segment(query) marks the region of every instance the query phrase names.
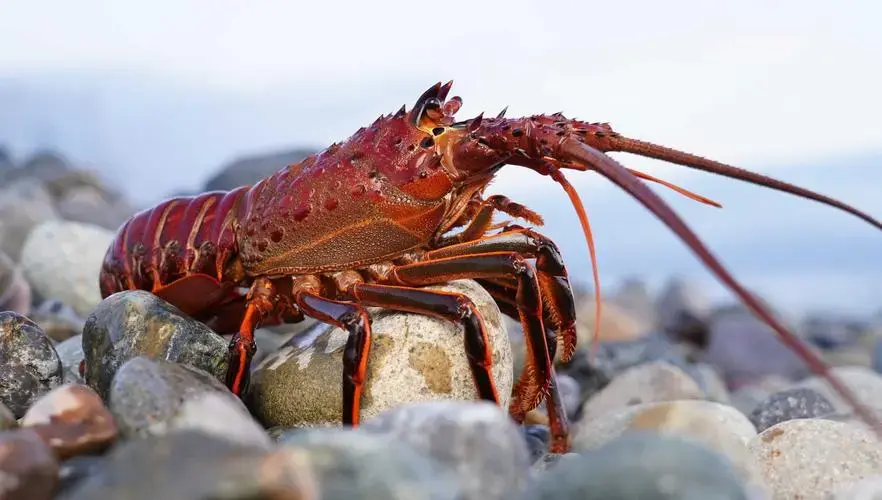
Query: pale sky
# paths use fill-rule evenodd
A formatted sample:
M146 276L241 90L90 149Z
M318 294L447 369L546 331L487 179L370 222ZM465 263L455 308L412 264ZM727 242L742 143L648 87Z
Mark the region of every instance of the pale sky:
M412 103L421 92L436 81L455 80L453 93L465 99L461 117L509 107L508 116L561 111L570 117L611 123L618 132L790 179L794 166L850 155L882 152L882 37L879 30L882 4L864 1L737 1L504 2L452 1L436 3L378 0L367 2L213 1L151 2L0 0L0 103L4 81L41 89L34 102L20 102L12 92L5 141L21 150L33 146L22 124L45 123L74 158L109 170L135 199L152 200L176 186L196 186L221 164L240 154L341 140L379 115ZM516 198L541 186L560 197L551 182L527 171L504 172L495 189ZM697 175L653 160L619 156L627 165L689 185ZM570 175L587 201L593 190L613 190L594 175ZM852 197L821 176L806 186L862 205ZM49 98L66 91L61 102L78 110L66 114ZM706 194L734 204L716 182L716 192ZM735 206L724 221L735 223L741 217ZM563 212L568 226L576 221L570 212Z

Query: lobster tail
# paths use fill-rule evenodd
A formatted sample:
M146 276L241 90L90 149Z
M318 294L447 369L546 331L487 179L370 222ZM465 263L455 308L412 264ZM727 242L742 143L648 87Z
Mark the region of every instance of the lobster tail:
M604 147L597 148L602 151L625 152L661 160L739 180L748 182L819 202L846 212L855 216L882 230L882 223L871 216L851 206L834 199L774 178L677 150L643 141L623 137L617 134L610 134L603 138Z

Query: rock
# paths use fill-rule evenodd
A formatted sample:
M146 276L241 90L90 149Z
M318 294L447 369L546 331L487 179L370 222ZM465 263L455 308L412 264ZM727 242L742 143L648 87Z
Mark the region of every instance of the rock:
M62 365L64 383L84 383L84 380L79 371L80 363L84 358L84 354L82 346L82 334L78 334L63 341L55 345L55 349Z
M0 311L12 311L25 316L29 315L32 297L30 286L25 278L21 269L7 254L0 249Z
M807 375L809 371L804 362L788 347L780 341L774 331L750 313L746 312L735 312L720 315L711 325L709 342L700 360L718 368L729 386L734 387L771 375L776 375L795 380Z
M31 155L15 173L20 177L28 177L43 181L50 181L56 178L66 176L71 170L69 162L63 155L51 150L40 150Z
M747 492L731 463L724 457L697 443L672 436L638 433L618 438L598 448L559 463L533 484L526 498L538 500L571 498L604 500L635 499L645 500L664 499L685 499L689 500L720 499L747 500Z
M692 368L686 372L694 379L695 379L701 389L705 399L726 404L730 404L730 397L728 389L718 370L712 366L705 363L697 363L689 367Z
M623 281L611 296L611 302L619 307L633 318L643 324L651 327L656 324L656 317L657 313L653 299L647 288L646 283L642 280L634 278L628 278Z
M85 322L71 307L58 300L48 300L41 303L32 313L29 317L34 322L52 339L58 342L62 342L71 337L81 334L84 326Z
M105 464L104 458L96 456L80 456L73 457L61 463L59 475L59 482L56 493L56 498L65 495L76 487L84 480L91 476L100 474Z
M270 452L261 447L250 447L196 431L189 430L125 442L110 451L99 470L85 478L58 498L65 500L84 500L122 498L133 500L222 498L226 500L266 498L284 498L299 499L318 498L318 486L311 470L307 454L297 449L285 448Z
M306 430L286 435L281 441L282 449L302 457L300 463L309 468L320 491L322 500L343 500L357 498L400 500L420 499L431 500L457 500L467 498L456 479L447 469L402 443L387 436L335 428L331 429Z
M67 221L47 221L35 227L29 234L22 250L22 264L25 276L37 292L43 297L50 297L68 304L82 317L87 316L101 301L98 278L104 256L114 236L109 230L97 226Z
M752 422L760 432L781 422L793 419L823 417L835 413L835 409L826 397L814 390L806 388L797 388L776 393L758 405L751 413L749 417Z
M569 418L573 419L578 412L582 403L581 396L581 388L579 382L572 377L566 374L557 374L557 385L563 406Z
M427 316L371 308L372 324L372 343L361 401L361 420L365 421L387 409L407 402L437 400L475 400L478 396L466 356L461 325ZM342 418L342 350L348 336L342 330L318 324L319 332L307 332L309 336L318 333L316 340L304 346L289 345L267 357L253 373L248 405L264 426L340 425ZM426 289L464 293L472 299L483 316L488 331L493 362L492 372L503 407L507 407L512 389L512 358L508 336L502 327L501 315L495 302L487 292L473 281L459 280L443 286L433 286Z
M862 479L850 484L845 484L837 488L833 496L833 500L874 500L882 498L882 475L874 475Z
M125 362L116 373L109 392L109 408L118 420L123 437L143 437L160 434L180 429L195 429L248 445L268 447L271 443L269 436L253 419L239 399L214 377L203 371L183 365L161 361L152 361L144 357L136 357Z
M651 323L641 320L635 315L625 310L614 302L602 301L600 335L599 342L620 342L638 339L652 330ZM593 344L595 313L595 307L593 298L577 302L577 345L589 347Z
M0 432L0 482L0 500L47 500L51 499L58 481L59 465L51 451L43 441L31 429L16 429L18 430Z
M547 425L525 425L520 428L522 432L529 452L530 462L534 463L541 457L548 455L548 447L550 440L550 430Z
M62 383L62 366L51 342L35 323L23 316L9 311L0 313L0 401L10 409L16 417L22 416L30 405L41 396Z
M36 179L25 178L20 180L3 182L0 191L0 249L16 262L20 261L25 241L31 231L41 223L58 219L58 215L54 207L52 198L42 183Z
M285 151L255 156L244 157L220 168L218 173L209 179L205 184L203 191L230 190L243 185L256 183L259 179L269 176L287 165L298 163L308 156L316 152L316 149L295 149L289 151Z
M780 391L790 389L793 383L782 377L772 375L759 379L735 389L731 394L730 399L730 404L746 415L750 415L755 408L773 394Z
M759 464L766 481L772 488L775 498L826 498L838 489L854 483L867 476L882 474L882 444L871 432L856 425L823 419L797 419L782 422L765 430L750 441L749 448L755 460Z
M117 427L114 419L96 392L87 386L79 384L67 384L54 389L39 399L25 414L21 421L22 426L31 428L48 444L59 459L65 459L76 455L100 452L107 448L117 438Z
M18 423L17 419L10 409L0 402L0 431L4 431L9 429L13 429L18 427Z
M599 345L596 354L594 365L596 369L602 370L611 378L632 367L652 362L664 361L674 365L688 372L691 364L689 360L692 349L688 346L672 342L663 332L652 332L639 339L627 342L606 342ZM579 350L579 356L586 360L588 350Z
M841 367L834 367L829 371L854 393L858 400L863 402L878 414L882 416L882 376L866 367L854 366L845 366ZM813 390L824 396L834 407L837 413L844 415L854 415L854 409L842 399L822 377L813 376L802 380L792 387L797 388L804 388Z
M135 213L134 209L122 199L111 201L107 199L101 190L93 186L78 186L67 191L56 203L56 207L60 215L66 220L94 225L115 231L130 217Z
M380 434L393 441L405 443L422 455L432 458L436 463L453 473L462 487L464 499L506 499L515 497L526 488L526 479L524 472L530 464L527 448L519 430L504 410L488 402L437 401L406 404L387 411L365 422L361 430L374 434Z
M594 419L584 419L573 425L573 451L594 449L626 433L637 432L649 432L673 436L698 442L728 458L740 475L744 484L761 489L764 487L758 470L746 448L747 444L756 434L754 426L742 413L731 407L717 403L699 400L683 400L642 404L604 414Z
M111 295L99 304L87 319L82 338L85 366L85 381L106 399L110 383L117 370L125 361L139 356L188 365L208 372L219 380L225 380L228 363L228 343L204 324L184 316L178 309L159 298L145 291L126 291Z
M659 294L656 304L658 326L663 330L676 330L684 317L684 313L689 317L707 321L711 314L711 306L708 292L697 282L674 277L669 280Z
M610 411L629 406L652 402L703 398L703 393L694 379L675 366L665 362L657 362L632 367L618 375L601 391L585 402L582 408L580 418L590 420Z

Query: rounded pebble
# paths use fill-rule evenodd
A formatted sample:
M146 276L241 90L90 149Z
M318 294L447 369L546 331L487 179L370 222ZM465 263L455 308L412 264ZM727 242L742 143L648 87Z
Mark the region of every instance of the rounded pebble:
M62 365L51 341L34 322L25 317L10 311L0 312L0 401L8 407L17 418L22 416L30 405L41 396L62 383Z

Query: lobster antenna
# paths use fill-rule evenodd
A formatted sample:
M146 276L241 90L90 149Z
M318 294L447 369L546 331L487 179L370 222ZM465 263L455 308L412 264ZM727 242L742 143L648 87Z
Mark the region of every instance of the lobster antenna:
M748 182L816 201L849 213L869 223L877 228L882 229L882 223L871 216L849 205L831 198L777 179L743 169L663 146L625 137L615 134L609 134L604 137L609 141L610 148L600 148L604 150L630 153L653 158L712 173Z
M825 363L812 351L775 319L726 269L685 223L662 199L618 162L596 149L581 142L578 138L568 137L561 142L560 151L565 154L595 170L625 191L642 204L673 231L699 258L712 272L734 292L751 311L770 326L778 335L780 340L802 358L811 370L823 377L833 388L878 435L882 438L882 427L873 413L855 397L851 390L830 373Z
M687 190L674 184L633 169L628 168L627 170L637 177L646 180L660 184L673 190L693 200L718 208L722 208L721 204L713 200Z
M549 164L550 176L554 180L560 184L568 195L581 223L588 247L592 268L592 272L595 291L595 308L594 329L592 341L592 346L589 358L590 363L594 361L599 341L600 334L601 312L601 293L595 246L593 236L585 209L577 192L567 180L564 175L556 166Z

